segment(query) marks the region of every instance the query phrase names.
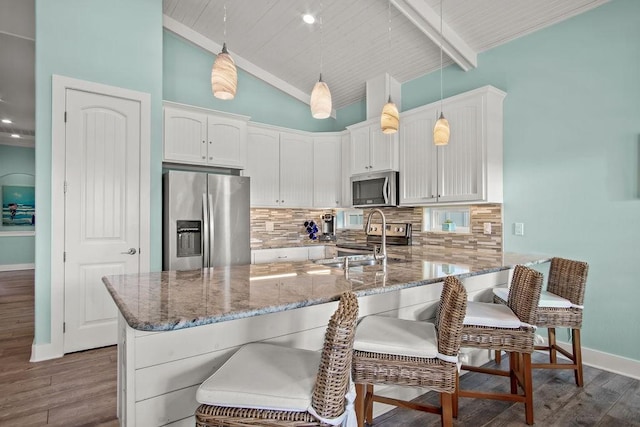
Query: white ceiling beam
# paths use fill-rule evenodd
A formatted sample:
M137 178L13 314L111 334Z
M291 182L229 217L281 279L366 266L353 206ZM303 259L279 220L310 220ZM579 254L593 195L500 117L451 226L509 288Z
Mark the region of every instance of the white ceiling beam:
M440 46L440 13L429 6L425 0L391 0L391 3L419 29L438 46ZM443 21L442 24L444 36L442 42L443 51L461 68L466 71L477 67L477 53L455 32Z
M292 85L261 68L230 50L229 52L233 58L236 66L242 69L248 73L310 106L310 94L300 90ZM221 51L222 46L178 21L163 13L163 27L175 34L208 51L216 55ZM336 110L332 109L331 117L336 118Z

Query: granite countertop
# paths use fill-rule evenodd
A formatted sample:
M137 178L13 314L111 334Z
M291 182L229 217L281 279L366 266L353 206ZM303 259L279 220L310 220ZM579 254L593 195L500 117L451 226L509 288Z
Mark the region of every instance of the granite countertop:
M173 271L104 277L103 281L127 322L132 328L145 331L164 331L192 327L303 307L337 300L343 291L353 291L358 297L440 282L446 275L454 275L461 278L508 269L517 264L532 265L546 262L551 258L541 255L512 254L508 253L498 256L474 252L446 251L431 252L414 250L402 260L388 263L386 273L380 265L351 267L347 276L342 269L328 267L308 261L298 262L229 266L190 271Z

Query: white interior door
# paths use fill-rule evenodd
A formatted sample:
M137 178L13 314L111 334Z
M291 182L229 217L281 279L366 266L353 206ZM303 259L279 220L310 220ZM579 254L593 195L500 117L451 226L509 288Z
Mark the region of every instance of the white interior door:
M115 344L117 340L117 310L101 279L105 275L138 273L140 268L140 175L141 111L140 103L136 101L93 93L66 89L65 198L64 330L64 353Z

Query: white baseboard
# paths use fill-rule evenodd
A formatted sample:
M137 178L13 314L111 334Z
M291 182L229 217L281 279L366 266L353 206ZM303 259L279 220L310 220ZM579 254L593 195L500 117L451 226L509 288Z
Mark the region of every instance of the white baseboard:
M35 264L31 263L29 264L14 264L0 265L0 271L9 271L26 270L30 270L35 269Z
M582 354L583 364L589 366L625 376L636 379L640 379L640 361L588 348L582 346ZM561 346L571 353L571 343L556 341ZM545 346L547 343L547 339L545 339Z
M38 344L33 343L32 348L30 362L38 362L58 358L62 357L64 354L59 351L52 343Z

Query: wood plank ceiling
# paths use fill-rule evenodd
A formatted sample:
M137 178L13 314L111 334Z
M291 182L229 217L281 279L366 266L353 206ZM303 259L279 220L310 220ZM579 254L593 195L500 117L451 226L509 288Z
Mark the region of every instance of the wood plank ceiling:
M320 73L321 52L320 45L321 33L318 21L312 25L304 24L301 17L305 12L319 16L322 2L323 78L328 84L332 93L334 110L365 98L365 81L386 72L403 83L440 68L439 37L440 0L392 0L390 14L387 0L235 0L226 2L227 14L227 45L231 53L289 84L304 94L309 94ZM476 64L466 64L454 55L457 48L466 49L473 60L478 53L599 6L609 0L443 0L445 66L455 61L465 69L473 68ZM165 16L191 29L219 45L225 40L223 18L225 2L218 0L163 0L163 11ZM389 42L389 14L391 23L391 38Z

